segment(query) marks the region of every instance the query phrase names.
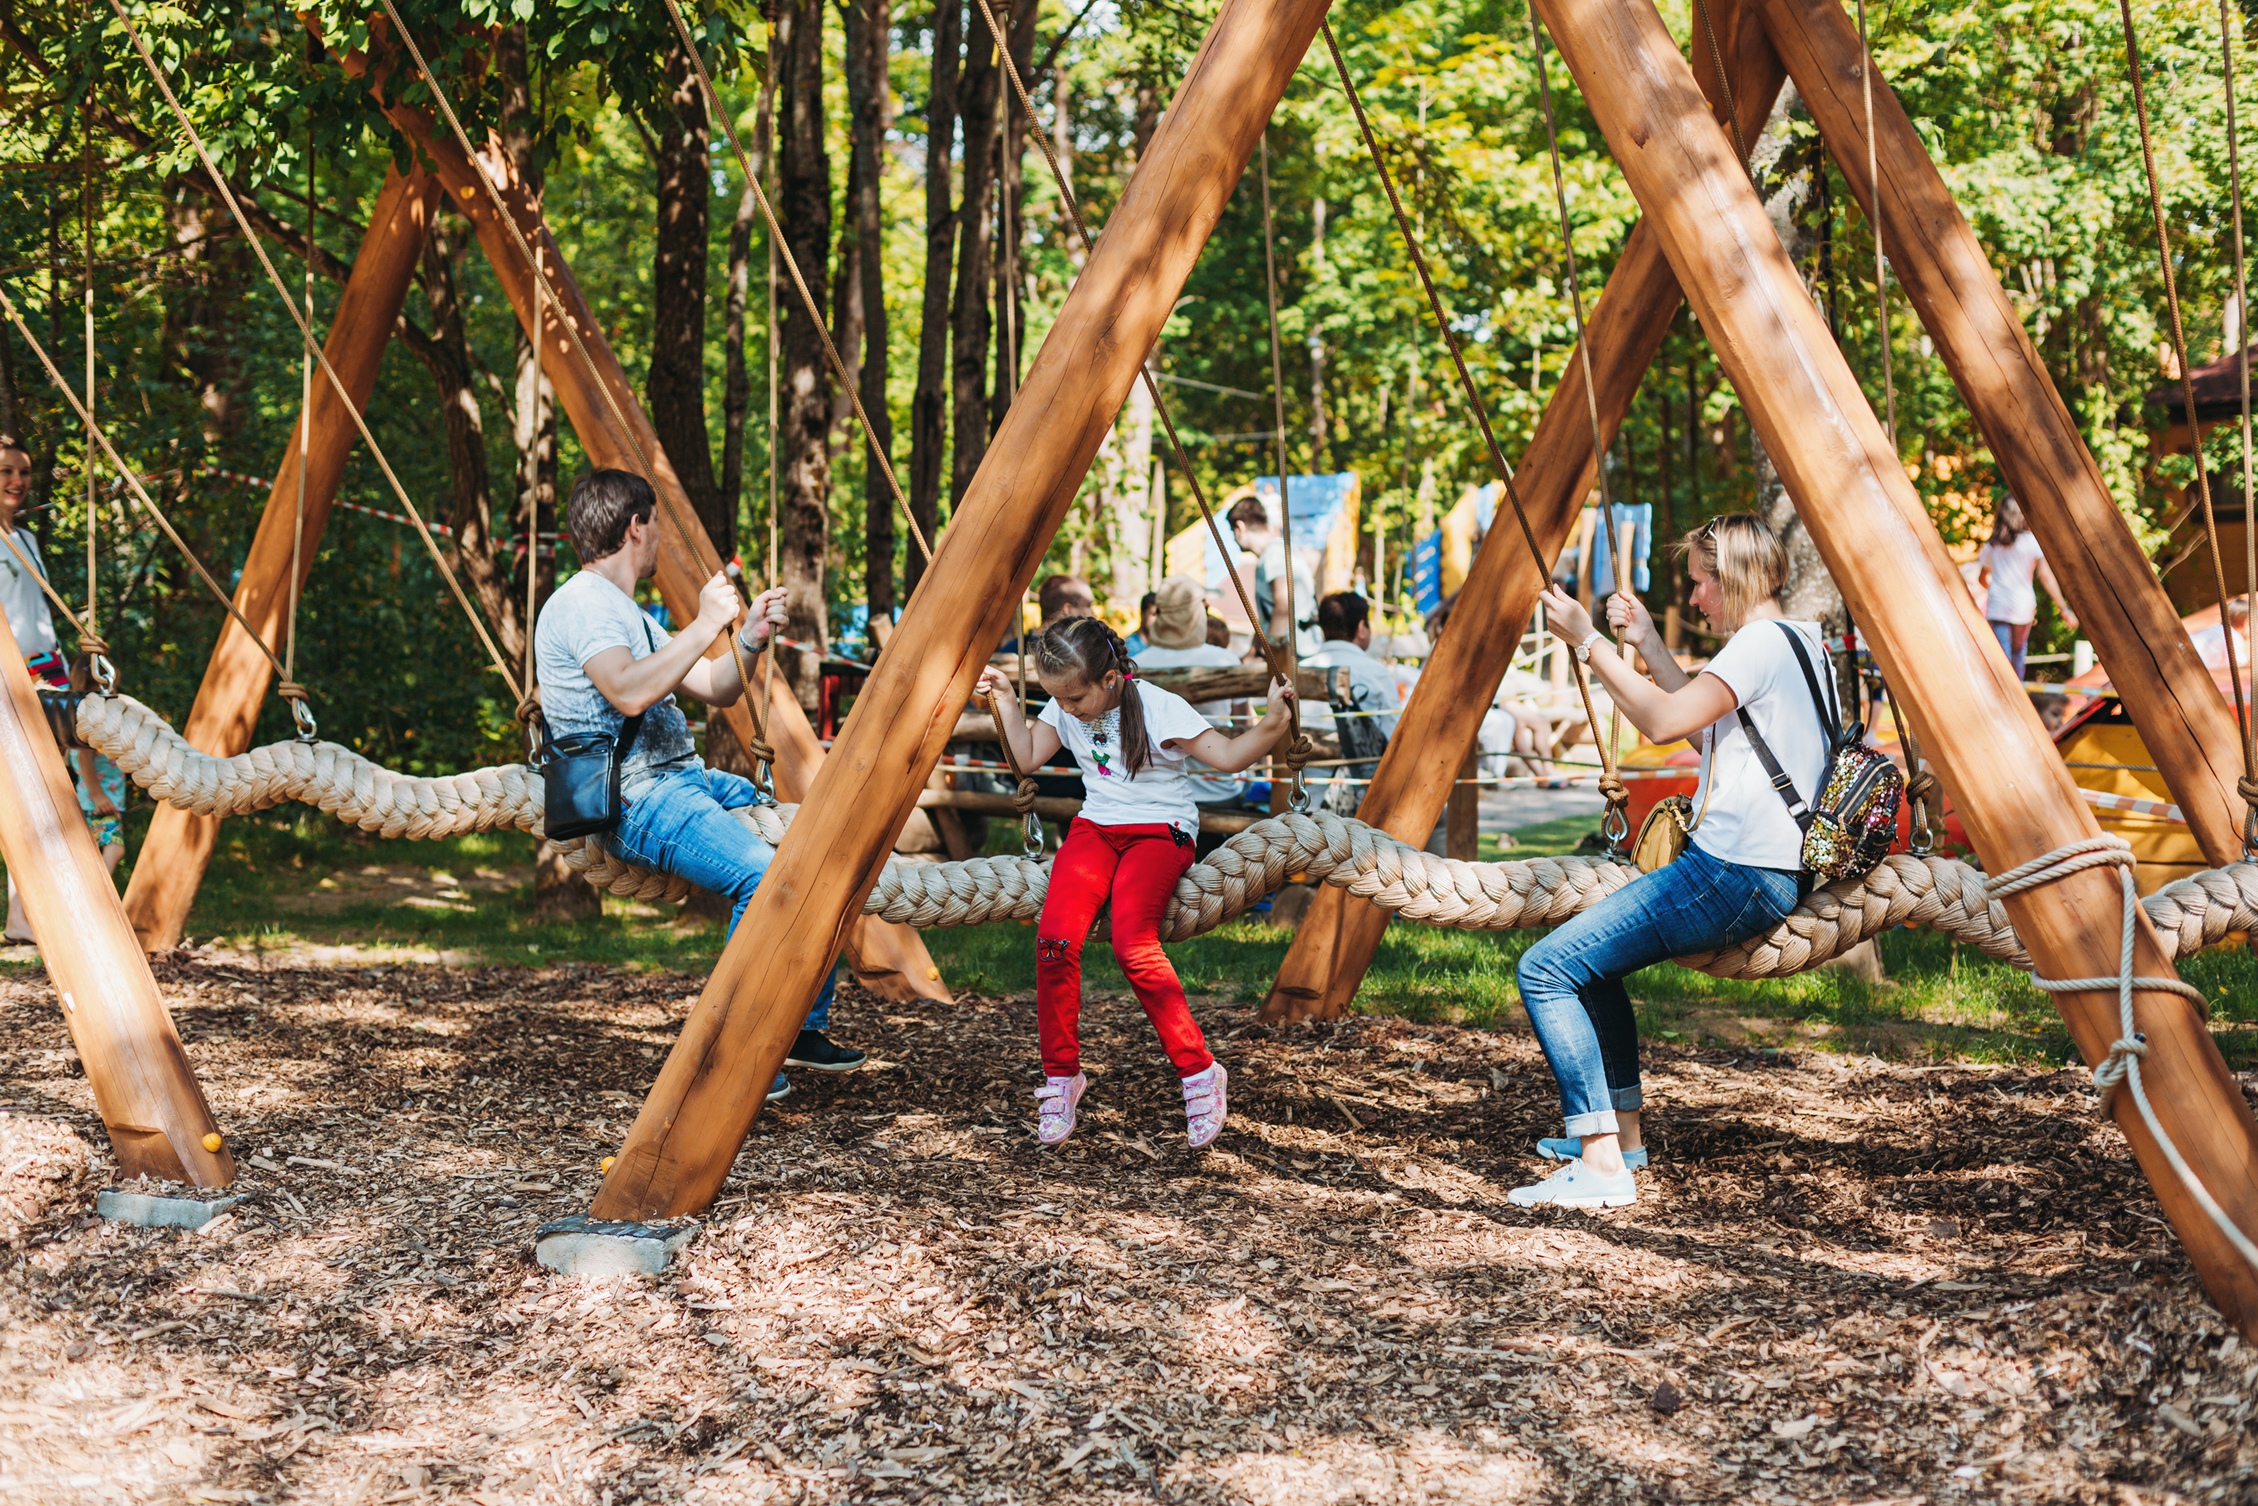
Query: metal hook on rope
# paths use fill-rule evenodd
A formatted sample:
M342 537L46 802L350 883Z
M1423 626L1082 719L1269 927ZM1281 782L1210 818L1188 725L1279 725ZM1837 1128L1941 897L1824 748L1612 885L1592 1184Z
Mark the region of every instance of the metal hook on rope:
M287 702L296 730L296 741L310 745L319 740L318 724L310 705L310 697L304 686L294 680L286 679L277 684L276 694Z

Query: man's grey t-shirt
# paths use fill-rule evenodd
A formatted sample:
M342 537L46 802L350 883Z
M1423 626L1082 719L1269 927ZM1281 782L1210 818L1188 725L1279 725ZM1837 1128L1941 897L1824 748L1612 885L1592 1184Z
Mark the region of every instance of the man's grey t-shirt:
M584 569L567 579L541 609L536 630L536 656L543 711L553 737L598 733L617 737L625 717L598 690L585 673L585 663L613 647L626 647L637 661L659 650L670 638L633 599L599 573ZM671 694L647 710L638 740L622 766L622 793L663 775L702 767L687 720Z

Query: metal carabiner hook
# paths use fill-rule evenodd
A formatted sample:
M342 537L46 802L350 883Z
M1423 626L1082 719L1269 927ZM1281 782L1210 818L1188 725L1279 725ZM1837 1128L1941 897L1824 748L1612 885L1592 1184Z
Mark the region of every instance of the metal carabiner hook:
M1289 791L1288 808L1293 814L1306 815L1312 810L1313 802L1308 788L1305 771L1298 767L1293 770Z
M293 696L288 702L293 720L297 728L297 741L310 744L319 740L318 723L308 703L302 699Z
M89 655L89 673L97 692L105 698L113 697L116 693L117 672L114 665L105 654L97 652Z
M1621 854L1630 834L1626 807L1612 802L1606 807L1600 831L1610 853Z
M1041 858L1048 848L1041 816L1030 810L1022 819L1022 836L1025 855L1031 858Z

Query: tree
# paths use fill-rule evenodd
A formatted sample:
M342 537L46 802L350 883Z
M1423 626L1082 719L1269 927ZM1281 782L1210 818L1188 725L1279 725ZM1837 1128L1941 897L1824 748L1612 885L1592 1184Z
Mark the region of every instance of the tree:
M664 66L668 89L647 115L656 145L656 229L652 279L653 319L646 393L652 425L706 533L724 561L736 550L736 509L715 478L706 420L705 321L712 188L707 105L689 56L677 41L667 49Z
M781 654L779 665L791 664L793 689L812 715L817 703L820 651L827 642L825 576L829 543L831 380L820 331L808 307L790 290L780 297L781 410L778 435L780 572L787 594L790 635L817 650ZM818 312L825 306L831 232L831 179L823 101L823 0L778 0L771 45L776 59L779 205L786 241Z

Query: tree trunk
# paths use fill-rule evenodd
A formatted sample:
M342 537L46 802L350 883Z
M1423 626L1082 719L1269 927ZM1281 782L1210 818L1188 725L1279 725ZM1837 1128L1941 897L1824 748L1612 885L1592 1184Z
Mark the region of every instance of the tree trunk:
M999 109L1003 118L996 189L997 211L995 229L998 245L995 257L997 339L996 377L990 402L990 433L999 427L1017 389L1026 349L1023 248L1024 240L1023 187L1028 124L1009 88L1008 80L999 78ZM1031 70L1038 6L1029 0L998 19L1004 27L1016 69L1023 81Z
M862 282L863 252L859 208L864 192L863 155L855 139L852 100L855 90L850 87L849 152L847 176L840 202L842 213L836 249L836 266L831 285L831 333L845 369L845 382L835 380L830 390L830 428L827 438L833 463L857 437L853 398L860 390L864 307ZM860 70L854 38L850 37L842 53L843 70L851 80ZM844 17L852 17L853 0L845 0L841 7Z
M422 257L421 278L434 329L428 335L403 314L397 326L402 339L428 369L436 388L446 434L450 482L449 523L453 530L454 564L487 621L505 658L514 666L523 658L525 639L524 609L495 558L490 481L481 407L464 330L461 303L453 263L469 243L453 234L453 219L436 215Z
M666 51L665 68L670 87L665 106L649 121L656 138L657 158L652 350L646 388L651 421L703 527L725 561L736 551L736 511L715 479L705 413L704 335L711 192L708 120L702 91L686 53L675 44Z
M993 41L972 0L968 0L967 45L961 100L964 134L962 191L958 219L959 239L955 287L951 305L953 436L951 503L961 500L985 453L991 431L987 400L991 335L991 298L993 243L989 207L999 146L997 108L1003 72L993 61Z
M779 529L781 582L787 590L788 635L821 649L827 644L825 569L828 550L830 383L821 332L795 291L780 297ZM831 230L831 185L823 103L823 0L779 0L772 46L776 53L779 204L786 247L795 260L819 311L826 304ZM820 665L817 653L785 651L778 666L789 669L796 698L811 714L818 701Z
M744 505L745 429L750 409L752 388L745 350L752 228L759 216L753 185L747 184L741 193L727 243L727 267L724 321L725 365L723 458L719 487L722 504L734 519Z
M864 349L860 371L860 396L876 439L865 458L865 589L873 643L879 643L890 628L895 604L895 505L878 456L891 460L893 436L887 398L889 328L884 297L884 143L891 123L889 75L891 20L889 0L848 0L845 8L850 111L852 116L855 192L850 197L859 257L860 302Z
M912 514L929 539L935 537L946 441L949 353L949 298L956 219L953 208L952 167L960 89L963 7L957 0L939 0L934 13L925 172L926 234L917 384L912 406L909 497ZM903 567L904 599L913 595L924 570L924 560L913 550Z

